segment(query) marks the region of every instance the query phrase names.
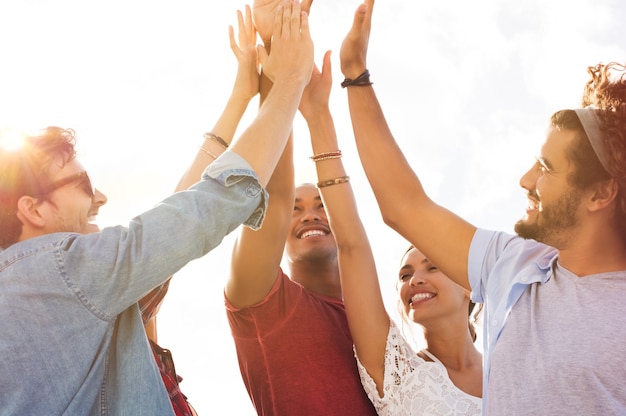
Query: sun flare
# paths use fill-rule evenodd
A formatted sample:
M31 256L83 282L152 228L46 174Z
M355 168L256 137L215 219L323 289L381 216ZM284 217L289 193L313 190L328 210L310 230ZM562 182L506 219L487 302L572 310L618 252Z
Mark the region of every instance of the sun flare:
M0 128L0 149L7 151L15 151L19 149L24 146L25 133L21 131L14 129L6 128L4 129Z

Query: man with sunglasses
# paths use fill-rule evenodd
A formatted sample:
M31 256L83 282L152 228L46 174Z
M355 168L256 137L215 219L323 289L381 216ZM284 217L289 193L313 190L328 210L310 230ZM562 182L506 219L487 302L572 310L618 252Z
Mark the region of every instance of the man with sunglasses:
M23 147L13 151L0 149L0 356L0 415L173 415L172 406L147 341L137 301L192 260L202 256L219 244L224 236L242 224L259 228L265 212L267 194L264 189L286 144L302 92L310 78L313 66L313 46L308 29L308 18L301 11L299 2L294 1L278 11L271 54L260 54L264 70L274 81L274 86L249 127L204 172L201 180L187 191L177 192L152 209L137 216L126 226L107 227L100 231L93 221L107 198L92 187L84 168L76 158L74 131L53 127L26 138ZM210 158L222 151L220 140L211 140L201 149Z

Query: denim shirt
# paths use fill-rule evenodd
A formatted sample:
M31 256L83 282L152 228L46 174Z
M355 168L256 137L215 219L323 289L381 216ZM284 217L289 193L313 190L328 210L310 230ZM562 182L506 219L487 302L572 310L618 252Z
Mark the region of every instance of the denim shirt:
M201 181L186 191L176 193L134 219L126 226L107 227L95 234L54 233L16 243L0 253L0 415L173 415L172 407L150 350L137 304L140 298L191 261L202 256L218 245L226 235L243 223L253 228L259 228L264 216L268 197L248 163L234 152L226 152L205 170Z

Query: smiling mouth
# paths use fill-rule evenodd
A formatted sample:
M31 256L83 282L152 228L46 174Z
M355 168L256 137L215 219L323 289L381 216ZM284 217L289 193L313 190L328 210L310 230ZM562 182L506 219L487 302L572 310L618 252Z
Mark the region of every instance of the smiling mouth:
M430 293L418 293L414 295L413 295L410 300L408 304L412 306L414 304L434 297L434 294Z
M314 230L309 230L305 231L298 236L299 239L305 239L310 237L325 236L328 234L322 230L316 230L318 229Z

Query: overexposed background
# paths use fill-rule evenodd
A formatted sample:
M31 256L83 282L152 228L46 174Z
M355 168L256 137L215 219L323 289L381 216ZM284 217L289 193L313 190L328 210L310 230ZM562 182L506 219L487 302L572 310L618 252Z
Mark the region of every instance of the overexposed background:
M587 75L586 68L599 62L626 61L626 4L619 0L534 0L522 2L505 0L445 1L377 0L368 60L373 83L397 140L433 198L479 226L510 231L527 204L517 180L530 165L543 140L549 116L558 109L577 107ZM0 127L36 128L51 125L74 128L78 134L80 153L98 188L110 198L97 221L102 226L124 223L170 193L223 108L234 81L236 61L228 45L228 24L236 25L235 9L243 9L245 1L155 0L111 0L103 3L85 0L0 0ZM178 372L184 377L182 388L200 414L249 415L255 414L239 374L234 347L224 312L222 290L228 270L234 234L205 258L192 262L176 276L159 316L160 343L173 351ZM311 21L318 65L325 50L332 50L334 86L331 105L346 164L375 253L387 308L395 314L395 282L398 263L407 243L384 226L356 154L338 60L340 45L350 26L359 0L314 0ZM307 129L300 117L295 121L297 182L315 182ZM257 101L253 101L241 126L245 126L256 112Z

